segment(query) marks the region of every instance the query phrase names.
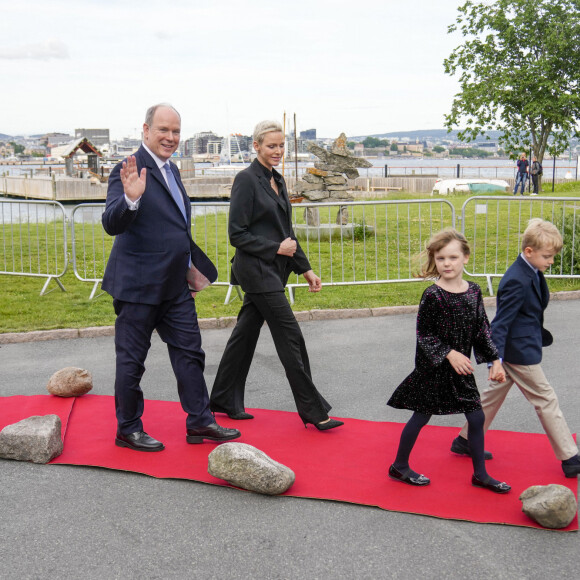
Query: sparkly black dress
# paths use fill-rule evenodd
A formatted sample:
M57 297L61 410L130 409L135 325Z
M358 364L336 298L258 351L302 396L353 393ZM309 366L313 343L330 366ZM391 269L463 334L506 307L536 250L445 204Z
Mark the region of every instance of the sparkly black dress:
M491 362L499 358L497 350L492 341L489 322L484 308L481 290L477 284L468 281L468 289L461 293L449 292L434 284L425 290L420 303L417 320L417 337L415 369L396 389L387 404L395 408L412 410L425 414L443 415L470 412L481 408L480 398L474 375L459 375L445 357L452 348L469 357L473 347L476 363Z

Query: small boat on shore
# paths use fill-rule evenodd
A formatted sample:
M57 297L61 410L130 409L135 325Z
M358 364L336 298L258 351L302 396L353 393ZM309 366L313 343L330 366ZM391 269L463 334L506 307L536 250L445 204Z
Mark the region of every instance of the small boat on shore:
M477 194L504 193L510 191L510 187L506 180L492 179L453 179L437 180L434 185L431 194L446 195L450 193L459 192L472 193Z

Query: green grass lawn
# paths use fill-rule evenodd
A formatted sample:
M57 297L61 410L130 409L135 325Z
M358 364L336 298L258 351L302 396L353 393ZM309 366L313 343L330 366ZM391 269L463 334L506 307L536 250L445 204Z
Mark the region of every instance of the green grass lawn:
M417 304L424 288L431 282L389 282L400 279L412 279L419 266L417 255L433 232L451 224L451 211L447 202L452 204L458 217L469 194L432 198L427 194L400 193L388 195L388 200L429 200L429 204L375 205L350 208L349 221L355 224L354 239L333 235L332 243L310 235L300 243L308 253L313 268L326 283L382 279L390 283L346 286L326 286L318 295L301 288L296 290L295 310L357 308ZM53 280L49 286L50 293L39 296L45 279L25 276L0 275L0 333L36 330L111 325L114 319L111 296L104 294L89 299L93 283L79 281L70 265L61 280L67 291L63 293ZM472 258L466 270L473 274L492 271L501 274L519 252L519 234L530 217L543 217L568 227L580 214L573 203L555 214L552 205L539 198L517 210L518 204L490 201L486 203L470 202L465 212L465 232L472 245ZM32 230L9 232L19 266L25 265L29 271L41 272L62 267L62 226L48 224ZM225 212L197 217L193 231L194 239L218 266L219 280L228 280L230 259L233 254L226 237L227 219ZM88 279L101 277L112 239L107 236L101 237L99 228L75 224L77 271L81 277ZM200 293L197 300L199 318L235 316L240 306L239 299L224 305L227 287L213 286ZM564 270L578 275L580 248L576 252L575 245L565 249L563 260L554 265L554 275ZM580 197L580 182L556 186L555 197ZM549 284L552 291L580 289L580 280L551 279ZM320 207L320 223L335 223L338 206L329 209ZM38 256L45 255L43 244L51 248L49 264L37 264ZM295 206L295 224L304 224L303 210ZM486 291L486 278L471 277ZM576 226L576 242L580 243L580 225ZM292 276L291 283L304 281ZM500 278L494 278L495 289ZM459 219L455 226L462 228Z

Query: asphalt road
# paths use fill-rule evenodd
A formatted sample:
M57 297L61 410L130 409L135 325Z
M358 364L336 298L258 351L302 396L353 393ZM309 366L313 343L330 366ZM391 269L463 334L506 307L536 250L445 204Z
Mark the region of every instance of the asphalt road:
M75 466L47 466L0 459L0 579L163 579L168 578L233 579L350 578L543 579L547 577L577 578L580 535L507 526L451 521L329 501L265 496L188 481L162 480L138 474ZM332 404L334 416L404 422L410 414L384 406L392 390L413 368L415 314L384 317L302 323L316 384ZM112 394L114 375L114 346L112 337L0 345L0 396L45 393L46 382L55 371L66 366L86 367L93 375L95 394ZM579 361L578 353L580 301L551 302L544 324L555 334L555 344L544 352L543 368L558 393L560 403L572 431L580 432ZM247 406L294 411L293 401L267 329L263 331L247 387ZM177 400L176 389L165 346L155 336L142 386L148 399ZM493 424L495 428L527 432L543 432L533 409L514 388ZM204 347L207 357L207 382L211 389L219 359L232 329L203 330ZM462 425L462 416L434 418L432 424ZM376 457L387 467L395 450L385 449L385 457ZM479 387L485 386L486 369L477 367Z

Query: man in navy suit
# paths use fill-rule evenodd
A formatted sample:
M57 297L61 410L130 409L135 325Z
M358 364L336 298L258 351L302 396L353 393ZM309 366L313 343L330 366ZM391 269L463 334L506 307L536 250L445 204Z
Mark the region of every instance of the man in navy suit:
M116 363L115 396L117 423L116 445L140 451L162 451L164 444L145 433L142 421L144 399L140 384L153 330L157 330L160 337L166 343L177 384L181 404L186 414L186 438L189 443L201 443L204 439L220 442L240 437L239 430L223 428L216 423L209 409L209 398L203 374L205 361L194 300L195 293L217 279L217 271L209 259L193 241L191 234L191 206L176 166L168 161L179 145L181 124L180 116L171 105L159 104L148 109L143 127L144 142L137 153L116 166L110 175L105 211L102 218L103 228L111 235L116 236L103 279L102 288L113 296L116 316L115 331Z
M543 272L553 264L554 256L561 251L563 241L558 229L551 223L535 217L529 223L522 237L522 252L502 277L497 293L497 311L491 325L493 341L497 348L506 373L506 381L500 383L492 381L490 387L482 393L481 403L486 417L484 429L488 429L514 382L534 407L557 458L562 462L562 468L566 477L576 477L580 472L580 459L577 448L561 410L554 390L546 378L540 365L542 358L542 347L552 345L553 337L543 326L543 314L549 302L549 291ZM458 438L454 440L451 450L457 453L468 454L467 441L467 429L465 425Z

